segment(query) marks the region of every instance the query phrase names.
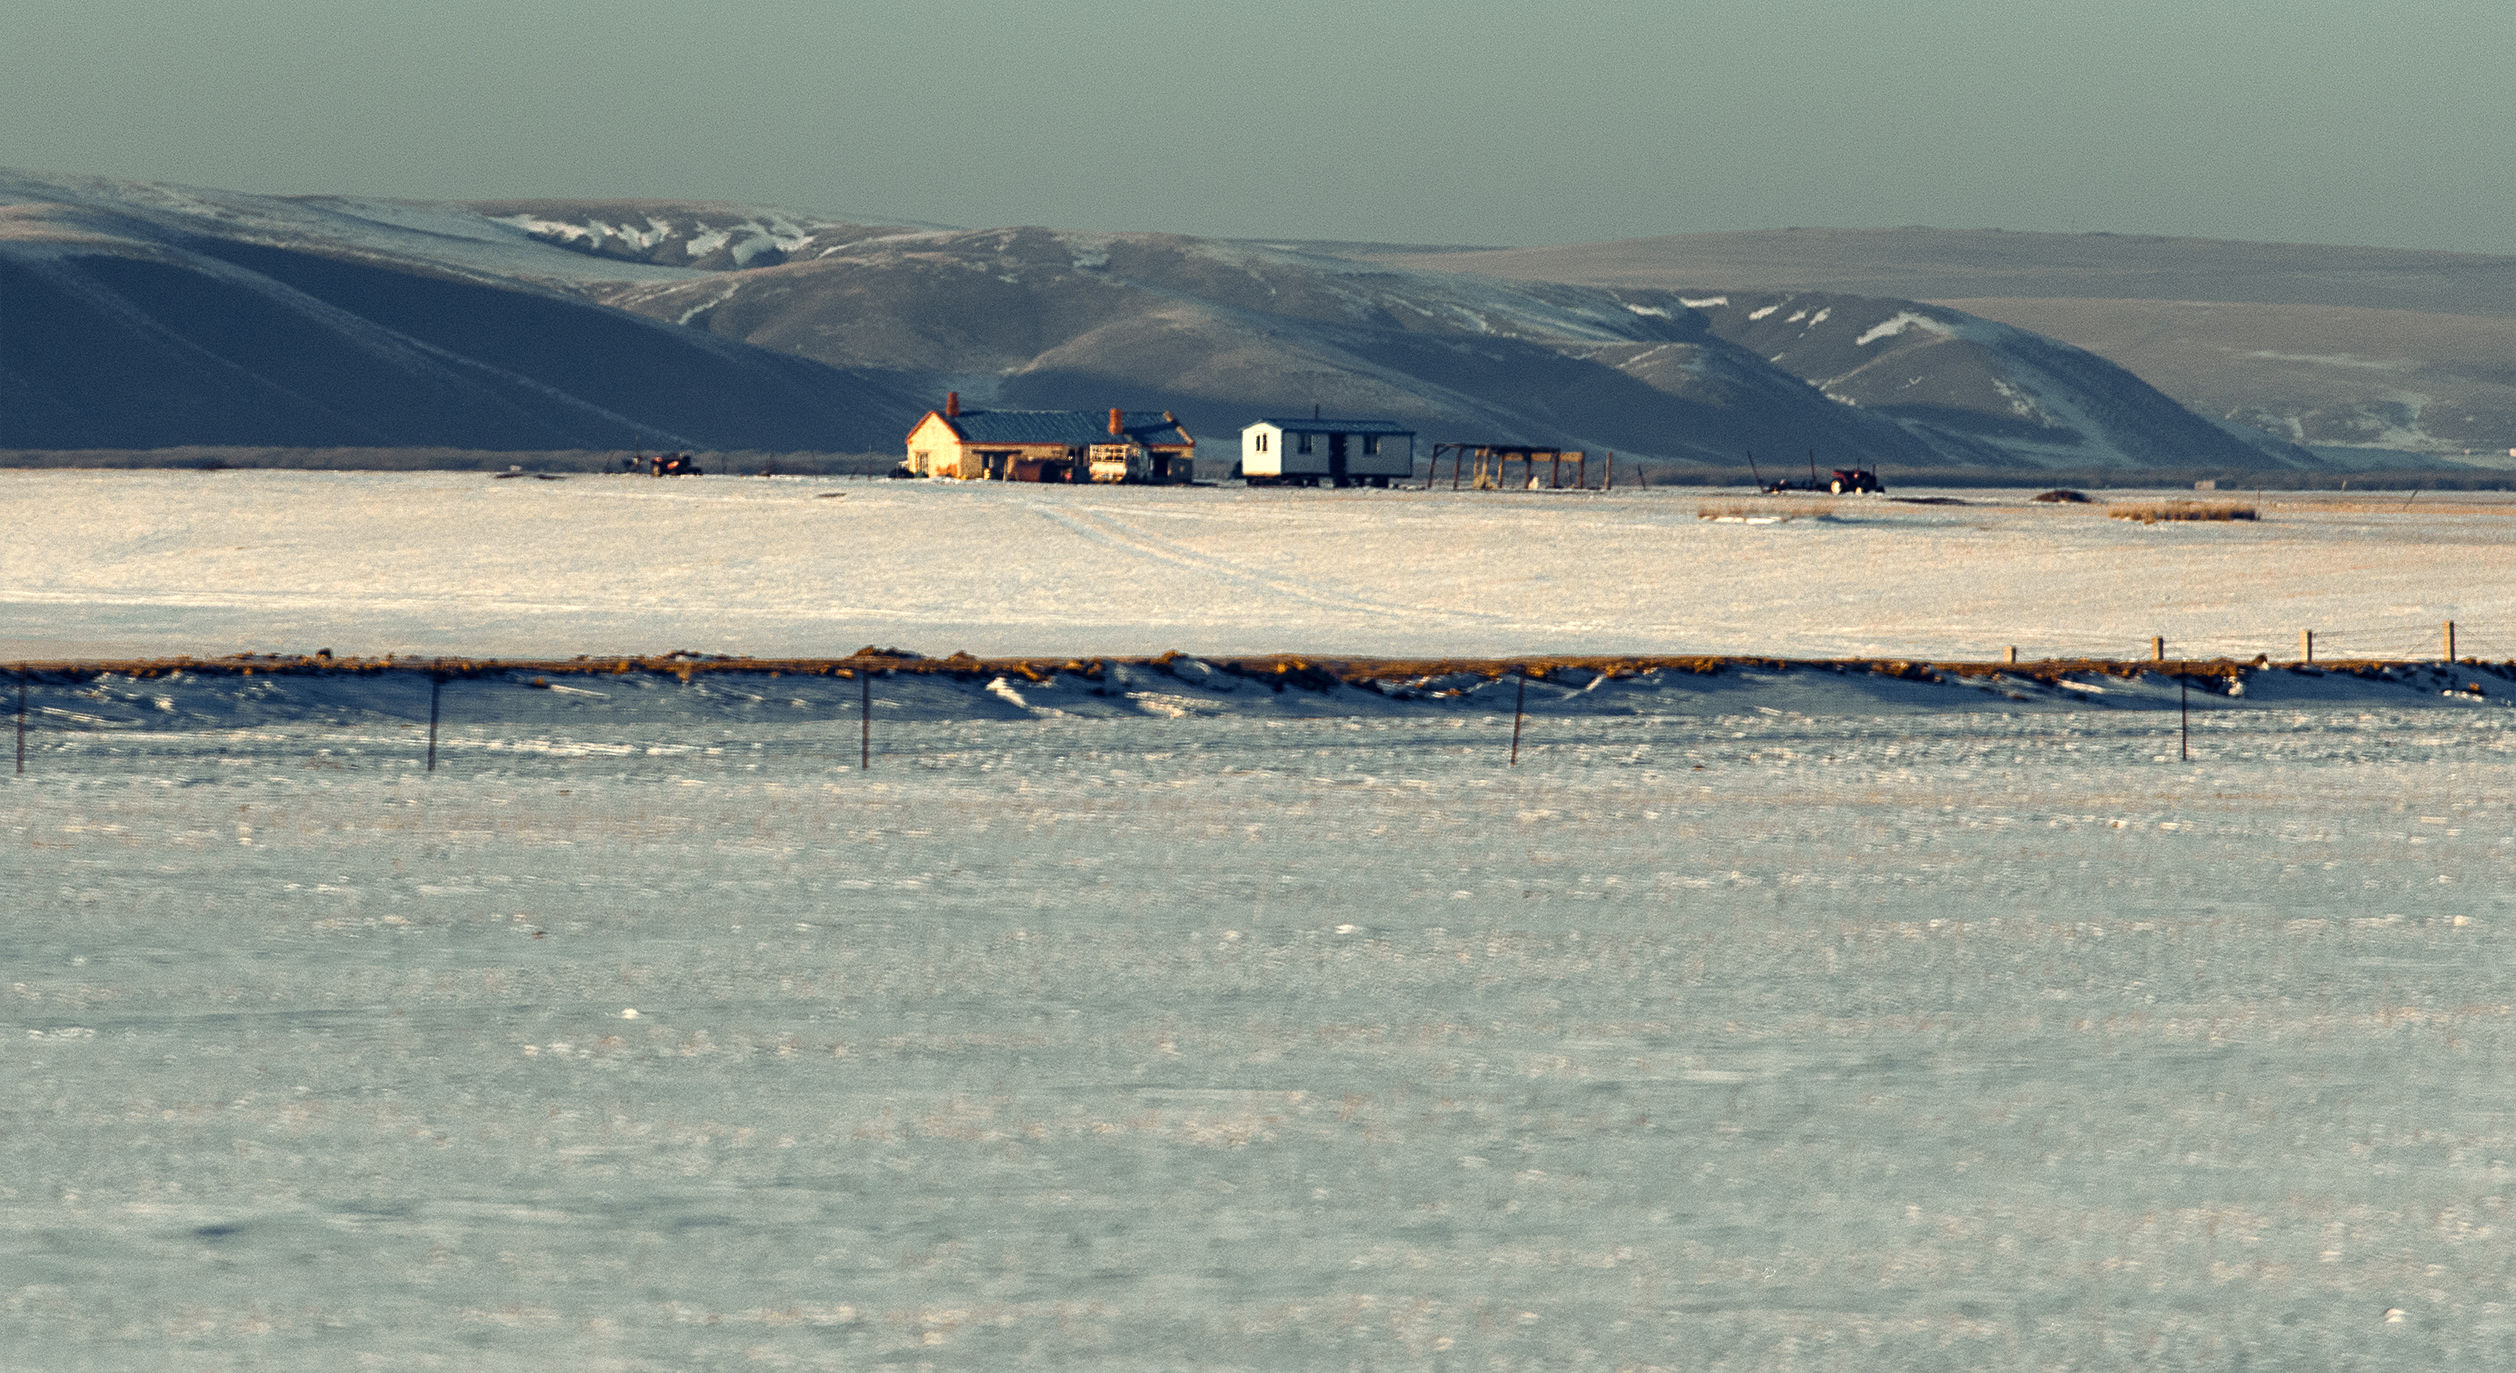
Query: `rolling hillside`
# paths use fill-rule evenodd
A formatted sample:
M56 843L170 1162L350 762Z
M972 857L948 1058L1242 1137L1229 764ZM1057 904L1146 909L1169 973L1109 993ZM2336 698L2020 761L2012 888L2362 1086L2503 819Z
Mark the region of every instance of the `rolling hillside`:
M2516 257L2323 245L2269 244L2111 234L2044 234L1911 228L1887 230L1800 229L1682 236L1540 248L1414 251L1362 244L1343 249L1364 260L1474 274L1616 287L1692 290L1713 286L1869 294L1934 301L2097 352L2205 416L2242 423L2299 443L2391 450L2410 456L2503 464L2516 438Z
M1651 289L1596 289L1412 271L1293 248L1156 235L1080 234L1033 228L953 233L851 233L827 243L791 237L773 265L700 281L625 283L602 294L619 305L840 365L926 368L983 403L1038 406L1163 405L1209 435L1229 434L1247 414L1318 406L1409 418L1437 437L1551 441L1730 468L1753 448L1907 467L2129 471L2314 465L2303 451L2251 442L2201 420L2104 360L2013 328L1906 301L1836 300L1834 328L1766 326L1714 297ZM619 212L556 224L541 210L537 233L591 251L618 239ZM1905 338L1851 340L1844 323L1906 316L1926 323ZM1843 378L1888 358L1923 384L1888 386ZM722 251L717 228L692 225L680 254ZM677 251L667 240L639 248L643 261Z
M1251 414L1315 406L1411 420L1430 439L1559 443L1692 467L1737 470L1750 449L1905 470L2124 477L2313 467L2313 455L2200 420L2119 366L2027 330L1906 298L1830 293L1786 300L1715 281L1706 291L1643 283L1559 284L1453 270L1461 255L1018 228L960 231L702 202L507 201L466 205L258 196L92 178L0 175L0 448L61 449L221 445L595 449L658 446L867 452L893 449L913 416L950 388L985 406L1170 408L1211 441L1228 440Z
M251 197L207 199L127 183L35 182L17 176L0 182L0 449L151 448L183 445L446 446L509 450L672 446L855 450L889 445L915 406L897 382L687 330L607 307L566 288L573 258L468 214L401 214L398 223L338 208Z

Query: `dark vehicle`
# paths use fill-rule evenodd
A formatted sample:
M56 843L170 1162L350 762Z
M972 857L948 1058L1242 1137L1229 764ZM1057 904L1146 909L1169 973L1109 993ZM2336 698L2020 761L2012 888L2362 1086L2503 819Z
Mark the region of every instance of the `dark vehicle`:
M1837 495L1885 492L1874 470L1860 468L1832 469L1830 480L1820 481L1812 452L1810 456L1809 476L1804 482L1785 477L1768 481L1762 478L1751 451L1747 456L1759 490L1765 494L1780 494L1796 492L1825 492Z

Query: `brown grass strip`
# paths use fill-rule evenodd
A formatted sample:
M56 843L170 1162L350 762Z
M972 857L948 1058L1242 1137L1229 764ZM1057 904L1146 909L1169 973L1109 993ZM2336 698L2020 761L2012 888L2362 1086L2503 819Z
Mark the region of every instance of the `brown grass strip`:
M451 656L367 658L260 654L226 657L48 661L0 665L0 677L69 680L115 675L146 679L182 674L205 676L311 676L439 673L449 678L519 675L579 677L638 675L671 676L684 682L718 673L850 677L863 673L935 676L982 680L1000 675L1041 682L1061 673L1097 679L1118 665L1160 668L1190 655L984 658L961 654L936 659L879 651L819 659L685 655L510 659ZM1243 678L1320 688L1336 684L1379 685L1459 675L1499 678L1518 674L1542 681L1568 673L1591 673L1619 679L1656 671L1714 674L1738 668L1829 670L1910 679L2003 677L2050 682L2063 676L2104 675L2128 679L2161 669L2198 676L2239 677L2264 665L2261 659L2170 660L2073 658L2014 663L1883 659L1797 659L1758 655L1533 655L1505 658L1360 658L1281 655L1199 657L1201 662ZM2317 669L2340 674L2402 666L2400 659L2318 662Z
M2113 519L2137 520L2145 525L2163 522L2251 522L2258 519L2257 509L2252 506L2191 501L2169 501L2160 504L2111 506L2106 512Z

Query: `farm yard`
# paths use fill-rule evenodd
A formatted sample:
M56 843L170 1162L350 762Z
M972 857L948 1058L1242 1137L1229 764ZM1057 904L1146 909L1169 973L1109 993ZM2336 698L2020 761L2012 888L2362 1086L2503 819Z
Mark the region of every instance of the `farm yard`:
M836 657L871 643L943 654L1300 653L1414 656L1607 652L1966 658L2145 655L2155 635L2177 656L2292 657L2302 629L2330 656L2436 656L2442 619L2459 622L2463 654L2516 659L2516 497L2249 496L2257 522L2139 524L2094 505L2038 505L2024 492L1942 492L1953 504L1714 495L1695 488L1597 492L1256 491L784 479L491 481L478 474L18 472L0 479L0 661L260 651L528 655L675 651ZM1770 523L1697 517L1710 504L1825 513Z

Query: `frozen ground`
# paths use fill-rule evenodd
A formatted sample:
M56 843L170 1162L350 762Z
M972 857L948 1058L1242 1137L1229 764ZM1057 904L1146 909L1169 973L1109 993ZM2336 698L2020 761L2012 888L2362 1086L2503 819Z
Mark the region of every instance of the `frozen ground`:
M1807 671L1535 691L1520 767L1503 766L1511 720L1495 688L1421 702L1140 679L1031 688L1020 705L981 685L880 681L874 770L859 774L849 684L796 678L579 684L599 699L492 680L448 688L443 768L418 771L424 696L402 679L182 680L40 688L29 775L0 783L0 878L10 929L0 1031L0 1364L33 1368L1800 1368L2505 1367L2516 1355L2516 1088L2510 1087L2516 780L2505 708L2413 673L2394 683L2270 673L2195 712L2195 763L2174 764L2172 715L2159 683L2014 694Z
M1831 517L1752 526L1698 520L1697 506L1736 495L1687 490L1507 494L1096 489L785 479L491 481L478 474L13 472L0 472L0 659L254 650L507 654L695 650L765 654L840 655L872 642L940 653L1316 652L1379 655L1610 651L1993 657L2013 643L2025 654L2139 655L2161 634L2176 653L2292 656L2300 629L2316 628L2324 654L2434 655L2440 619L2458 620L2466 654L2516 659L2516 500L2387 496L2370 503L2262 499L2263 523L2141 527L2087 507L2032 506L2021 493L1961 493L1964 507L1843 501Z

